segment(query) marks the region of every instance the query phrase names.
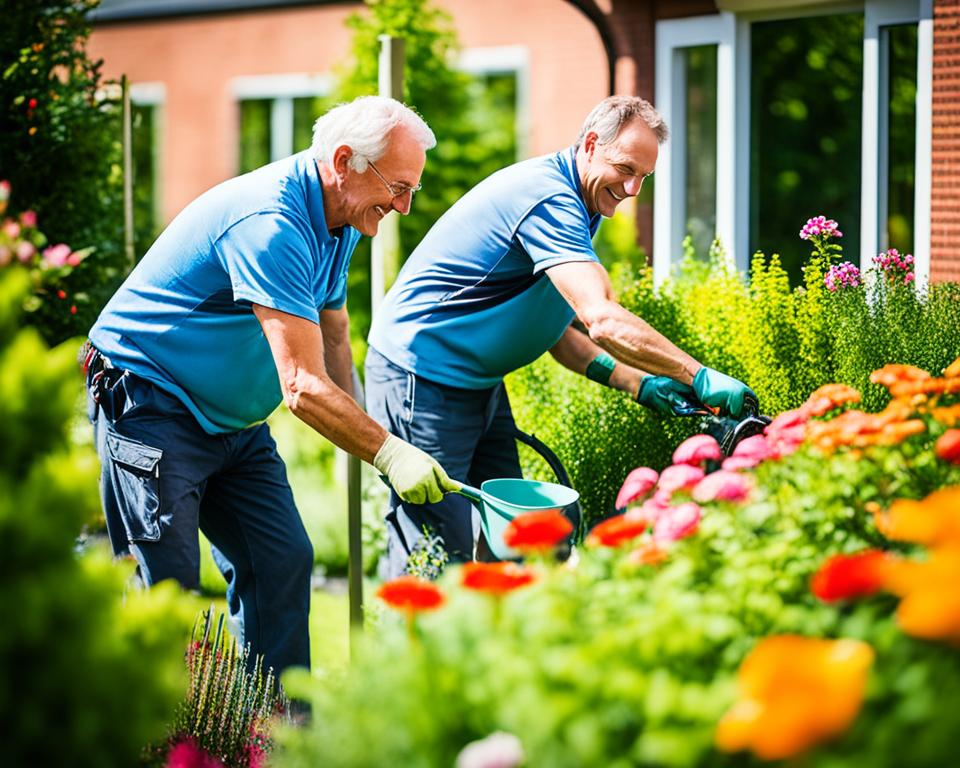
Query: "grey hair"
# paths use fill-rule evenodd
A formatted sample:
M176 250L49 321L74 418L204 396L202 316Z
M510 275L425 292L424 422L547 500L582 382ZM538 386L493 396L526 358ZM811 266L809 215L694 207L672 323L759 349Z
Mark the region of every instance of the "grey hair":
M424 120L411 109L395 99L379 96L361 96L349 102L337 105L316 120L313 129L312 153L317 161L330 165L337 147L347 145L354 151L348 162L350 168L361 173L365 171L369 162L379 160L386 151L390 132L398 126L404 125L425 151L436 146L435 136Z
M659 144L666 143L669 133L667 126L659 112L646 100L633 96L610 96L599 103L586 118L576 144L581 145L587 133L596 132L598 144L605 145L614 141L623 126L633 119L641 119L654 133Z

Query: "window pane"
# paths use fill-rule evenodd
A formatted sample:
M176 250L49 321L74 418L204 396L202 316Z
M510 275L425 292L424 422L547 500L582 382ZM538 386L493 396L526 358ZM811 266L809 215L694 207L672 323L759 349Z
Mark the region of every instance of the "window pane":
M887 28L886 35L889 67L888 112L888 153L887 160L889 172L887 190L886 222L881 223L881 248L894 247L906 252L913 252L914 184L916 137L917 43L917 25L911 24Z
M801 282L801 268L811 249L797 235L807 218L821 214L837 220L844 235L841 241L847 259L859 260L863 18L861 14L845 14L753 24L752 28L750 249L780 254L794 284Z
M685 229L692 237L696 253L705 259L716 232L717 102L717 45L708 45L684 49L686 68L686 214Z
M298 152L308 148L312 143L312 136L313 124L317 118L333 106L333 101L326 97L302 97L294 99L293 151Z
M148 249L159 232L157 210L157 121L158 107L151 105L142 105L132 104L132 141L135 256L139 259Z
M240 127L239 172L244 173L266 164L270 161L270 141L271 137L270 124L271 100L267 99L240 100Z

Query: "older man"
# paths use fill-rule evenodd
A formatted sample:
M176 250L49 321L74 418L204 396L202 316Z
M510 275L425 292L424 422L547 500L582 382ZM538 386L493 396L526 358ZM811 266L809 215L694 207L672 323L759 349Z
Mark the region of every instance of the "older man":
M588 115L574 147L511 166L492 175L466 194L436 223L409 259L374 320L366 364L367 398L372 413L387 429L429 452L456 480L477 486L490 477L520 477L511 410L502 381L507 373L531 362L548 349L561 364L603 384L625 391L656 412L671 413L699 402L738 416L754 395L745 384L704 366L615 301L608 276L590 244L602 216L612 216L619 202L638 193L645 177L652 173L667 130L660 115L643 99L619 96L605 99ZM388 516L388 553L383 575L401 573L410 550L425 528L442 538L453 561L471 559L474 543L469 502L454 495L437 504L412 505L393 495ZM576 316L587 329L588 336L570 326Z
M284 466L264 420L283 399L294 414L342 448L377 466L400 497L410 502L438 501L453 485L434 459L378 426L354 401L345 294L349 259L361 235L373 236L387 211L409 212L434 135L418 115L391 98L365 97L333 109L317 120L311 149L226 182L201 195L173 220L102 312L91 332L86 364L90 411L103 468L101 490L110 537L117 553L132 552L146 585L171 577L190 589L199 583L198 526L213 545L215 558L227 581L229 609L242 628L244 640L277 671L292 665L309 666L308 615L312 549L292 497Z

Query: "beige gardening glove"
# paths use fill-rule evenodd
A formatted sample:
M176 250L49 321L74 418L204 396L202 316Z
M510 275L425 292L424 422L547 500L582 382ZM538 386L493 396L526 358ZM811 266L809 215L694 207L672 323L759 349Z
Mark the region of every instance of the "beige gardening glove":
M442 499L445 492L459 490L460 485L449 478L439 463L423 451L389 433L385 441L374 458L372 465L386 477L393 489L402 500L413 504L436 503Z

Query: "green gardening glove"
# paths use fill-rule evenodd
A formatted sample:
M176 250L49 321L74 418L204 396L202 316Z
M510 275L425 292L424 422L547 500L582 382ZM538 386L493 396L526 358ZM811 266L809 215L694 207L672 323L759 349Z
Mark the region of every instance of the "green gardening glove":
M715 408L719 408L722 414L729 415L738 420L747 414L757 415L758 407L758 399L754 392L742 382L718 371L704 366L698 371L693 380L693 389L697 398L705 405Z
M435 503L440 501L446 492L459 490L460 485L449 478L438 462L421 450L399 438L389 434L373 460L373 466L386 476L392 488L403 501L413 504Z
M696 403L696 395L691 387L668 377L660 376L646 375L641 380L636 399L638 403L663 416L674 415L684 415L698 410Z

